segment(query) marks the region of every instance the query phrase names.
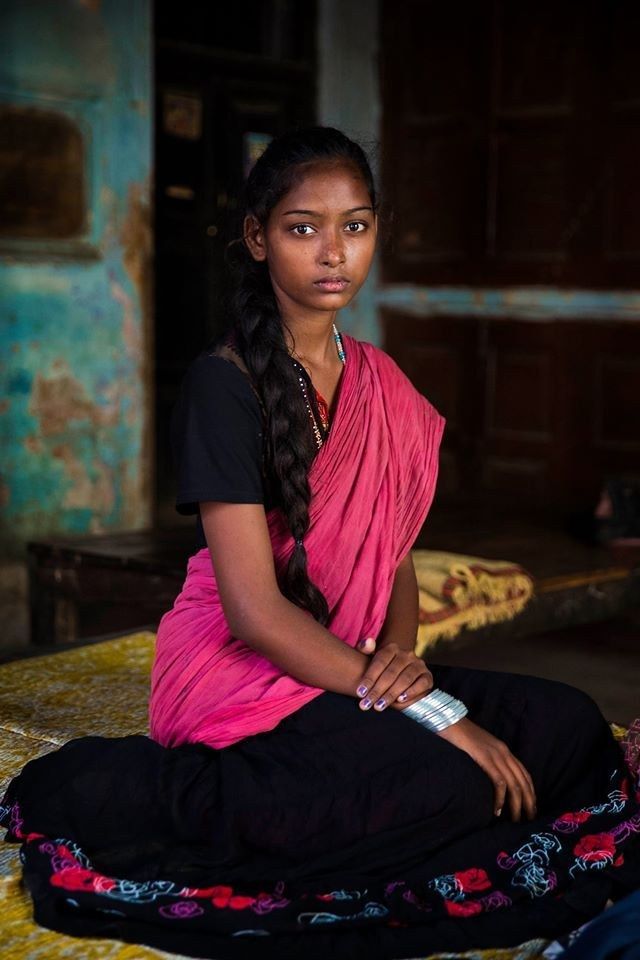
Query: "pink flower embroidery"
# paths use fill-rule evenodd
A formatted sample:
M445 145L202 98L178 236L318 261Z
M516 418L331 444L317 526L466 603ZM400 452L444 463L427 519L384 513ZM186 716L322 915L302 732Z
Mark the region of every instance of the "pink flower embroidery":
M165 905L160 907L158 912L163 916L169 919L185 919L201 915L204 911L202 907L192 901L179 901L169 905Z

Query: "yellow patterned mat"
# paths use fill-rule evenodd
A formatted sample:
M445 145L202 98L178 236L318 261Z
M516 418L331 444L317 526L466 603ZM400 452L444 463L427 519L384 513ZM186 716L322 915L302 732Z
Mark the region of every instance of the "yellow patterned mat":
M0 665L0 798L9 781L27 761L48 752L72 738L86 735L121 736L136 733L147 733L147 704L155 635L148 631L58 653ZM2 920L0 935L0 956L5 960L143 960L150 958L171 958L185 960L183 956L114 940L75 938L50 931L33 923L30 897L22 888L18 846L0 843L0 889ZM473 951L462 954L437 954L437 960L463 957L467 960L534 960L541 957L547 942L537 939L512 950Z
M439 641L457 636L463 629L476 630L486 625L512 619L520 613L529 602L534 592L533 576L516 563L430 550L416 549L412 551L419 591L419 623L416 647L416 653L421 657Z

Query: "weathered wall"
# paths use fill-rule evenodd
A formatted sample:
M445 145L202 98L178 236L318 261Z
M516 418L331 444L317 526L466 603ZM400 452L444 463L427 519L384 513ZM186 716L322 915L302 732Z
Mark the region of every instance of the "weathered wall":
M1 10L0 100L64 112L78 124L84 136L89 219L82 249L68 250L59 242L13 245L5 240L0 268L1 407L3 551L17 553L26 539L60 531L91 531L140 526L148 521L151 507L150 394L149 369L150 343L149 291L149 179L151 160L150 22L148 0L49 3L8 0Z
M23 557L26 540L64 532L87 532L141 527L151 520L153 486L150 282L150 175L152 159L151 0L65 0L61 2L5 0L0 8L0 103L63 113L80 129L84 144L84 169L88 217L83 235L72 242L49 239L0 241L0 494L2 554L14 601L16 568L11 573L5 562Z

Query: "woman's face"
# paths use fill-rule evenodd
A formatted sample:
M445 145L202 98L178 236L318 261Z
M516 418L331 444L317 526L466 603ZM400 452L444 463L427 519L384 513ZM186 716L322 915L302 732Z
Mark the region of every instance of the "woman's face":
M275 294L283 317L329 311L334 313L349 303L365 281L373 258L377 231L377 220L366 185L357 168L343 162L327 164L317 163L309 166L295 184L273 209L265 226L260 226L252 216L245 219L245 239L255 260L266 260Z

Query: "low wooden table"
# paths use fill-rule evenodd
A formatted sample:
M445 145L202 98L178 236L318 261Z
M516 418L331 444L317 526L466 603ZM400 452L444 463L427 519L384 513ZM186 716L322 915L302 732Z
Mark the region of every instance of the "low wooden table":
M195 531L190 525L172 528L87 536L61 537L27 543L31 625L31 642L36 645L67 644L81 639L146 627L155 629L163 613L171 607L184 581L188 557L195 552Z

